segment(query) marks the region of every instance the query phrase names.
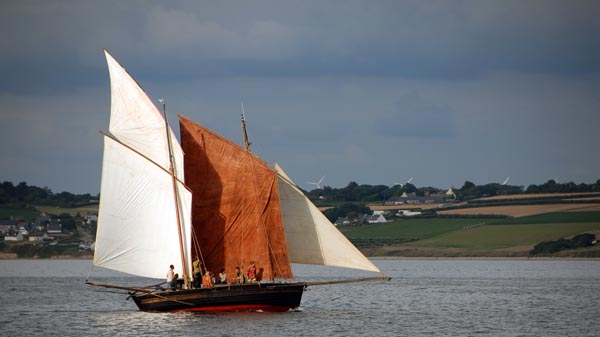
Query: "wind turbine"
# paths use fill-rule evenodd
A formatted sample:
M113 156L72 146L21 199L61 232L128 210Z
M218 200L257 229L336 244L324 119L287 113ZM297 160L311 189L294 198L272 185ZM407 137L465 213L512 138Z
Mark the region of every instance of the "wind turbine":
M510 177L511 176L507 177L501 185L506 185L510 178Z
M321 187L321 185L320 185L326 176L325 175L317 182L307 182L308 184L315 185L317 189L320 189Z
M413 180L413 177L412 177L409 179L404 183L394 183L393 186L398 185L402 188L405 185L409 183Z

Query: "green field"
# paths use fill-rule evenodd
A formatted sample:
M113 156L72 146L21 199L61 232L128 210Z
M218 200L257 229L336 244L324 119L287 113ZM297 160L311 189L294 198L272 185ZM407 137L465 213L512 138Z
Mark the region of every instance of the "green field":
M40 212L33 207L22 208L14 208L4 206L6 207L0 207L0 218L7 219L11 217L22 218L28 220L33 220L38 216Z
M78 212L82 216L88 215L88 212L97 214L98 210L98 205L87 205L89 206L84 206L73 208L64 208L49 206L35 206L41 212L45 212L51 214L59 215L63 213L67 213L74 217Z
M490 221L490 224L498 224L502 225L517 224L535 224L558 223L592 222L600 222L600 212L557 212L553 213L548 213L524 217L504 219L502 220L496 220Z
M519 218L502 220L485 218L446 219L442 218L401 220L391 223L341 228L344 234L359 247L394 246L407 249L412 247L435 250L437 254L446 249L453 249L452 254L456 254L456 249L468 252L479 252L484 255L499 249L516 249L526 253L533 246L539 242L556 240L587 232L600 232L600 212L559 212ZM398 252L402 253L401 248Z
M569 237L580 233L597 231L600 230L600 223L561 223L539 224L507 225L487 225L470 229L450 232L428 239L413 243L419 246L456 248L472 250L490 250L508 248L522 246L532 246L542 241L550 241L565 237Z
M420 240L429 238L449 232L459 230L466 226L484 223L490 219L469 218L467 219L452 219L432 218L430 219L404 219L389 223L360 226L340 227L343 233L351 240L360 239L371 239L375 238L398 239L406 241L413 240Z
M0 207L0 218L9 218L11 217L22 218L28 221L32 221L39 215L43 212L50 214L59 215L65 213L67 213L74 217L78 213L82 216L88 215L88 212L94 213L98 213L98 205L91 205L89 206L84 206L73 208L62 208L50 206L35 206L12 208L14 207Z

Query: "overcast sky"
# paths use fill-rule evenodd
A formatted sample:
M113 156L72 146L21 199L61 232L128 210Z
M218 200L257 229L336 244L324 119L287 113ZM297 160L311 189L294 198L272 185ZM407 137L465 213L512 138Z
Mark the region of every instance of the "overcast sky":
M173 129L178 129L176 114L180 113L240 143L240 103L244 103L253 150L269 163L278 162L301 188L313 189L308 183L327 175L322 184L342 188L350 182L391 185L411 178L416 186L459 187L467 180L479 184L502 181L510 175L509 185L541 184L552 178L560 182L594 183L600 176L600 1L270 1L37 1L7 0L0 3L0 180L48 187L54 192L99 193L103 137L97 132L108 128L110 97L108 72L102 49L108 49L155 101L165 97Z

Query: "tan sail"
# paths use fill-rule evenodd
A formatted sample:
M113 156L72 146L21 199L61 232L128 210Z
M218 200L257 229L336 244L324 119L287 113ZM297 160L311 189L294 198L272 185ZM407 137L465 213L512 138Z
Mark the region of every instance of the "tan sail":
M255 260L262 279L281 278L293 278L282 221L278 190L277 175L267 164L247 150L204 127L180 115L181 144L185 154L184 165L187 179L186 184L193 190L192 207L192 224L207 268L214 273L224 267L229 276L234 274L234 267L239 266L243 271L250 261Z
M325 265L351 268L379 272L381 271L363 255L321 212L302 192L281 168L277 163L274 168L278 173L278 177L280 201L284 220L284 225L291 262L296 263Z

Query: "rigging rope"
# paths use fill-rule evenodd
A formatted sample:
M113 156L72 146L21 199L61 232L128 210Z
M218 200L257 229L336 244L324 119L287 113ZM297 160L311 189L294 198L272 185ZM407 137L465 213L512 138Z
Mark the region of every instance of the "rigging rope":
M94 267L93 262L89 270L86 278L86 282L88 281L90 276L92 272Z
M205 270L204 271L202 267L200 267L200 269L202 276L207 269L200 245L197 237L195 231L193 224L191 227L192 237L192 242L194 251L199 255L202 265L206 270Z

